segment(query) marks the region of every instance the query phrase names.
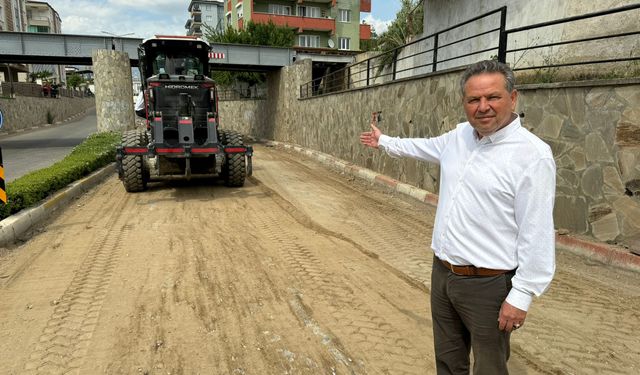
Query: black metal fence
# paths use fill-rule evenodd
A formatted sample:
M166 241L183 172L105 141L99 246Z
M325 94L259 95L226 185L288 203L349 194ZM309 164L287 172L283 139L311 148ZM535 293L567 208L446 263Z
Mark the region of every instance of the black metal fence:
M526 46L518 48L506 47L504 53L501 57L501 61L510 63L514 71L533 71L543 80L552 80L556 74L562 77L560 68L571 68L573 71L565 71L564 78L576 77L611 78L616 78L616 69L625 71L623 75L629 75L629 63L640 60L640 45L638 37L640 33L640 3L601 11L505 30L503 46L512 45L519 34L525 38ZM569 23L584 36L572 39L545 43L537 43L540 36L536 31L542 32L557 25L565 25ZM625 12L631 20L636 20L630 25L636 28L622 31L617 19L609 18L605 16L615 16ZM611 64L606 72L583 69L587 66L597 69L601 68L605 64ZM585 20L600 20L604 26L596 24L580 23ZM609 48L613 46L624 46L628 49L628 55L622 56L621 51L625 48ZM640 75L640 65L635 68L635 73ZM552 51L557 47L566 49L558 51ZM531 52L536 52L535 56L526 55ZM612 33L606 29L614 29L617 31ZM506 61L507 55L511 57L511 61ZM591 36L595 33L604 33L599 35ZM533 35L528 35L530 31L534 31Z
M506 30L507 7L500 8L473 18L384 53L369 58L306 83L300 86L300 98L306 98L379 84L400 79L462 66L481 59L494 58L502 62L509 62L514 71L555 72L558 68L582 65L595 65L609 63L628 63L640 60L640 47L634 52L630 44L629 56L610 56L601 59L600 49L594 58L593 53L576 53L576 48L561 59L550 48L599 41L614 41L619 45L640 34L640 22L631 23L637 29L594 36L586 36L571 40L558 41L538 44L540 37L544 38L544 33L538 35L538 41L527 33L532 30L543 30L548 27L626 12L640 12L640 3L607 10ZM481 31L469 35L467 25L472 25ZM517 48L518 38L525 38L526 46ZM546 49L546 54L527 54L532 51L540 51ZM640 15L630 14L630 19L640 20ZM566 61L567 56L575 57L576 61ZM592 32L594 28L585 27L585 32Z

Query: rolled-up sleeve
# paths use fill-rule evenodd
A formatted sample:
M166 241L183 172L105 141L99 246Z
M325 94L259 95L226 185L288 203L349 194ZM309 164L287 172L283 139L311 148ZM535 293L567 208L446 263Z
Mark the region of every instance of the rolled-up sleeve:
M556 168L552 157L544 157L525 170L516 191L515 204L515 217L518 228L516 253L518 265L517 271L512 280L512 289L506 299L509 304L522 310L527 311L534 295L539 296L548 289L555 271L555 236L553 220L553 208L554 204Z

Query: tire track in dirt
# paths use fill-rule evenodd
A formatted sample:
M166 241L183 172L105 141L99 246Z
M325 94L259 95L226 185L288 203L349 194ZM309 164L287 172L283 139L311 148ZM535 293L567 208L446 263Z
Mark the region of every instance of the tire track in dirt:
M515 337L516 351L540 366L554 373L571 374L627 374L636 373L640 370L640 366L637 361L640 356L640 338L634 334L625 334L640 331L640 300L636 298L623 298L618 292L603 285L595 283L588 285L581 281L574 280L575 276L559 270L549 290L541 300L534 302L528 323L524 329ZM557 361L549 361L544 358L557 358Z
M90 342L94 330L97 324L104 299L107 292L115 264L117 263L119 246L128 229L121 219L121 215L125 206L130 203L130 197L127 196L110 212L111 216L93 243L83 262L77 270L70 284L59 300L53 302L56 306L24 368L28 373L49 374L60 374L79 368L83 361L83 357Z
M289 311L287 287L289 277L283 266L272 258L274 249L262 245L256 236L256 229L247 225L247 216L260 207L252 196L263 197L263 193L247 184L247 194L232 190L214 190L216 197L203 204L203 199L194 199L193 191L182 212L176 212L169 206L162 209L174 213L171 222L161 223L153 229L159 233L150 239L152 248L163 250L153 259L139 253L137 263L148 262L155 271L135 283L139 295L134 299L135 311L131 322L121 329L114 345L118 350L103 362L108 363L107 373L127 374L133 372L207 373L218 374L273 374L277 373L308 374L326 373L330 369L344 374L344 367L337 365L316 341L307 341L314 336L297 325L296 317ZM152 201L162 200L164 191L149 193ZM142 228L154 226L144 220L138 225ZM165 212L155 212L161 217L166 217ZM193 349L193 342L198 342L199 348ZM169 228L181 228L174 232ZM150 234L138 234L148 238Z
M297 171L291 174L304 173L304 178L297 180L314 183L305 184L305 188L317 192L318 197L322 193L330 192L333 200L331 203L342 209L330 217L316 216L310 207L308 215L313 216L313 220L307 219L310 224L348 239L364 252L379 258L405 278L409 277L411 282L428 289L430 284L430 272L432 261L432 255L428 250L431 238L432 224L427 221L426 217L417 217L416 213L404 211L399 207L389 205L384 199L389 197L373 188L365 200L362 195L361 189L350 185L342 178L330 174L328 179L326 169L317 170L305 164L304 160L294 159L289 153L281 152L277 155L278 162L287 164L286 171ZM257 175L253 180L277 194L283 194L279 186L262 182ZM296 205L296 209L301 212L307 208L303 205ZM269 158L274 158L273 151L269 150ZM424 209L432 210L425 205ZM294 202L288 204L294 207Z
M265 209L261 215L255 217L257 227L261 228L261 232L267 234L268 239L283 251L286 262L313 296L314 300L328 310L333 319L330 324L333 337L330 351L336 353L335 358L350 368L353 373L380 372L391 371L395 374L422 374L424 370L423 355L416 345L405 338L397 328L392 326L385 318L369 307L368 301L361 300L349 281L343 276L328 270L314 254L314 250L307 245L305 239L300 238L288 229L290 224L283 221L280 215L276 215L277 209ZM353 358L347 346L336 337L346 338L363 349L363 358ZM353 360L345 363L344 358ZM308 306L303 310L312 311ZM294 302L292 309L296 310Z
M4 288L12 284L32 264L48 249L57 249L65 240L65 238L75 236L75 232L60 230L55 224L44 227L38 227L26 234L35 245L37 250L30 252L24 259L14 260L18 264L13 264L5 259L1 259L0 266L0 275L4 274L5 270L11 269L10 273L6 278L0 279L0 288ZM82 219L82 222L87 223L84 229L91 229L95 224L100 222L102 218L111 216L117 207L110 201L100 201L100 205L96 208L88 219ZM85 201L89 199L87 194L76 200L69 203L69 205L75 205L77 209L64 211L69 217L68 222L73 223L79 222L80 218L86 215ZM97 195L109 194L109 190L113 189L113 184L107 183L96 186L90 191ZM40 242L38 234L41 234L43 230L54 234L54 240L47 239L47 242ZM47 221L55 220L56 214ZM58 210L59 215L63 210Z
M563 264L559 262L556 277L550 289L541 299L534 302L526 327L512 336L513 355L529 367L541 373L606 374L627 374L640 372L638 361L640 357L640 338L623 333L640 331L640 300L619 290L594 285L579 274L569 274L562 271ZM417 241L415 224L419 221L376 200L348 200L354 198L346 192L351 186L338 177L336 183L329 183L327 178L318 178L315 168L309 167L315 162L293 157L290 153L281 152L271 156L277 160L281 153L285 156L288 165L304 174L300 181L312 181L307 188L320 192L328 188L336 190L335 196L341 203L331 202L349 211L349 216L332 222L320 215L309 214L319 225L344 234L392 266L428 287L430 283L429 274L432 264L432 255L427 251L415 251L416 246L421 248L423 241ZM302 188L299 186L277 185L277 180L268 181L279 192ZM310 210L314 208L302 201L301 209ZM432 227L425 222L423 231L432 232ZM366 198L376 197L381 194L371 193ZM342 193L338 187L343 186ZM304 164L296 169L296 165Z

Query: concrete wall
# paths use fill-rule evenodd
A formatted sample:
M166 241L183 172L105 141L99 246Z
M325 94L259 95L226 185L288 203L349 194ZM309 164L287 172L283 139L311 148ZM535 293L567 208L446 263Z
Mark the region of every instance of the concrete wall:
M594 1L572 0L539 0L535 1L523 0L424 0L424 35L428 35L507 5L507 29L524 26L595 12L637 3L637 0L604 0ZM548 43L638 30L638 20L640 16L640 10L626 12L516 33L509 35L508 49L527 47ZM529 66L542 63L560 63L565 60L576 61L594 60L599 58L628 57L633 51L636 57L640 49L640 39L636 35L617 39L614 44L609 40L588 42L511 53L507 57L507 62L515 66ZM498 46L498 32L453 45L439 53L439 59ZM454 30L441 36L440 45L495 28L499 25L499 14ZM453 60L450 64L462 65L495 55L498 51L493 51L463 59Z
M0 110L2 110L4 117L4 124L1 132L11 132L23 129L28 129L35 126L40 126L47 123L47 114L48 112L53 116L54 122L58 122L80 113L96 105L94 98L70 98L66 97L54 98L49 98L25 97L19 96L14 99L0 98Z
M522 87L518 110L525 113L524 124L552 146L558 167L557 203L555 212L556 226L578 233L589 234L603 241L632 241L640 239L640 80L575 87L555 85ZM311 79L311 62L306 60L268 76L269 89L267 101L220 102L221 126L259 137L292 143L327 153L436 193L438 189L439 167L407 159L393 159L380 152L363 148L358 142L360 132L367 130L372 111L383 111L383 120L380 126L385 133L404 137L426 137L438 135L455 127L458 122L465 121L458 91L459 69L359 90L302 100L298 99L299 85ZM629 196L634 190L637 183L637 196ZM259 163L259 153L254 159Z

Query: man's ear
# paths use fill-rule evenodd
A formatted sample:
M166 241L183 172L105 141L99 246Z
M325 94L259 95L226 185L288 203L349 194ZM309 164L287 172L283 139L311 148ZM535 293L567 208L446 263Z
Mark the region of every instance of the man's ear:
M517 104L518 92L515 88L511 93L510 95L511 103L511 110L514 111L515 111L516 105Z

